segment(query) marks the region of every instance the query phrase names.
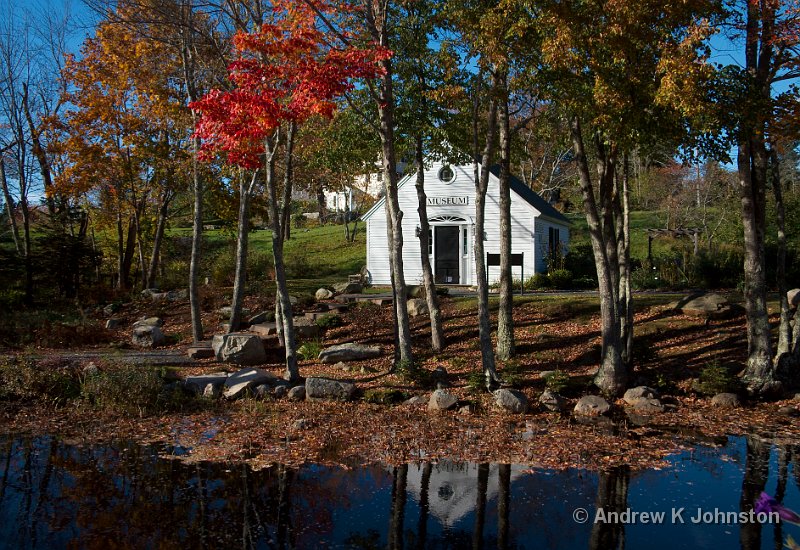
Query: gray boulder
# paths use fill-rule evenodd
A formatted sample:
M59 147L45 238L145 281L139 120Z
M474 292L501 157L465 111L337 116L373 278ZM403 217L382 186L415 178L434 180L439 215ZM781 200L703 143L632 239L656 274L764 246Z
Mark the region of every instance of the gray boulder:
M787 292L787 298L791 309L795 309L800 303L800 288L795 288Z
M725 317L735 312L739 308L735 305L730 303L727 298L719 294L713 293L702 293L687 296L676 302L673 302L669 307L684 314L693 316L709 318L718 318Z
M326 288L319 288L315 294L315 299L318 301L329 300L334 297L334 293L330 290Z
M726 408L732 408L739 407L741 404L740 400L737 394L731 393L721 393L713 396L711 402L712 405L714 406Z
M164 321L159 317L148 317L146 318L142 318L134 323L133 328L153 326L156 327L161 327L164 325Z
M223 384L221 383L207 383L203 390L203 396L207 398L217 399L221 396L222 392Z
M224 362L242 365L253 365L265 363L267 358L264 346L260 338L256 335L248 333L215 334L212 340L212 347L215 353L217 360Z
M139 347L153 348L165 343L165 336L158 326L138 326L133 329L132 338L132 343Z
M321 351L318 357L322 363L337 363L341 361L352 361L368 359L379 357L381 353L380 347L374 346L369 346L352 343L343 344L332 346Z
M185 378L184 383L187 389L197 392L203 391L210 384L221 386L224 385L228 377L228 374L224 372L220 372L216 373L188 376Z
M556 392L549 389L546 389L540 396L538 400L541 406L548 411L557 412L562 412L566 410L567 406L567 402L565 398Z
M437 389L432 393L428 402L428 411L442 411L454 408L458 401L456 397L445 390Z
M528 401L526 396L522 393L516 390L504 389L497 389L494 393L495 405L499 408L511 413L520 414L525 414L528 409Z
M301 386L296 386L291 388L288 392L287 396L290 401L301 401L305 399L306 394L306 390L304 385L299 385Z
M428 402L428 399L421 395L417 395L410 398L403 403L404 405L413 406L417 406Z
M657 391L652 388L645 386L638 386L627 390L622 399L629 405L633 405L641 399L656 399L659 397Z
M156 288L150 288L142 290L140 294L142 298L148 299L152 299L153 295L155 294L159 294L161 293L160 289Z
M112 303L107 305L103 308L103 313L104 311L105 315L110 316L119 311L120 307L117 303Z
M310 377L306 379L305 387L306 399L315 399L347 401L352 399L356 388L354 384L332 379Z
M591 417L604 415L610 411L610 405L606 400L599 396L593 395L588 395L581 398L576 405L574 409L574 414L578 416L589 416Z
M253 388L252 392L254 397L258 399L265 399L270 396L271 392L270 386L266 384L259 384Z
M426 300L418 298L408 300L407 304L408 312L409 316L414 317L428 314L428 308Z
M113 318L109 318L106 322L105 328L111 330L118 328L120 322L119 319Z
M353 282L346 282L338 283L333 285L333 289L336 294L359 294L363 292L363 287L361 284Z
M280 379L275 374L258 368L249 368L240 370L227 377L224 383L225 387L224 395L226 398L233 399L240 396L247 390L262 385L272 386Z
M274 319L274 312L268 311L263 311L255 315L254 315L247 319L247 325L253 325L263 323L270 321L271 318Z
M626 399L626 403L632 407L638 414L651 414L665 412L665 407L659 399L655 398L639 397L640 398L631 399L630 401Z
M89 362L82 370L83 376L86 378L97 376L100 372L99 368L93 362Z
M181 289L179 290L172 290L167 292L166 300L171 302L178 301L187 300L189 297L188 289Z
M321 330L314 320L304 317L293 318L293 324L296 336L303 338L315 338L319 336Z
M287 396L289 389L286 385L279 385L274 388L273 393L273 397L277 399L280 399Z

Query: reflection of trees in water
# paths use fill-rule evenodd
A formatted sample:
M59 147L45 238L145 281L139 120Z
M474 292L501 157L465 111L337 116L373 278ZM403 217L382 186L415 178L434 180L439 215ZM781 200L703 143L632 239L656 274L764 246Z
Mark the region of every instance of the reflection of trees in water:
M607 516L609 512L620 514L628 508L628 492L630 477L630 472L628 466L621 466L605 472L601 472L599 476L596 503L596 510L603 509ZM625 528L623 522L593 522L589 543L589 549L594 550L623 549L625 545ZM590 521L594 519L591 515Z
M765 488L769 474L770 444L757 436L747 435L746 440L746 460L740 502L740 512L749 512L753 510L754 504L760 494ZM742 522L740 526L740 542L743 550L755 550L761 548L761 524L757 522Z

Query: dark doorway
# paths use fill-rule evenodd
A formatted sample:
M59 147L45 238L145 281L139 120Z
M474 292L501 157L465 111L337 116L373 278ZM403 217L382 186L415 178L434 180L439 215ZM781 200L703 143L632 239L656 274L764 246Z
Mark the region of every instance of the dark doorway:
M459 226L435 226L435 248L434 252L435 264L435 282L438 284L460 284L459 267Z

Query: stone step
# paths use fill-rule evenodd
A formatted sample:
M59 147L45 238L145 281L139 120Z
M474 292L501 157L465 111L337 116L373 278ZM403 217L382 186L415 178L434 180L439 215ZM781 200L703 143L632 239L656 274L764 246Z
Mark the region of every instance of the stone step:
M341 313L349 310L351 304L347 303L340 303L331 302L318 305L327 308L327 311L330 312Z
M383 297L379 296L373 297L366 296L362 296L356 299L357 302L369 302L381 306L391 305L393 303L393 299L390 297Z
M211 341L202 341L197 343L190 346L187 350L187 354L189 358L194 359L202 359L211 358L215 356L215 354L212 348Z
M277 334L276 322L269 322L267 323L262 323L250 326L249 330L257 334L263 338L263 337Z

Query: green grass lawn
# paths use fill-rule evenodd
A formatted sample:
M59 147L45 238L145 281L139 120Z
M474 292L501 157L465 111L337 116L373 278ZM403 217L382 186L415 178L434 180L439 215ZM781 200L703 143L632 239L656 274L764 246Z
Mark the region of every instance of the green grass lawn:
M656 211L635 211L630 213L631 257L642 260L647 258L648 248L648 239L646 229L664 228L664 214ZM570 240L572 245L589 244L590 240L585 215L580 212L566 215L572 222L570 233ZM677 239L667 238L655 238L652 243L652 251L654 255L673 250L678 245L692 246L692 240L688 238Z
M345 241L344 225L329 225L306 228L293 228L290 239L285 243L284 254L290 273L289 281L292 291L302 293L313 292L322 285L348 280L348 275L357 274L366 262L366 236L365 225L360 222L355 241L351 243ZM236 236L229 230L208 230L203 232L207 243L207 250L218 250L234 246ZM250 233L249 255L261 253L272 256L272 232L268 230L257 230ZM190 237L191 228L172 229L169 236L182 237ZM270 283L264 284L267 291Z

